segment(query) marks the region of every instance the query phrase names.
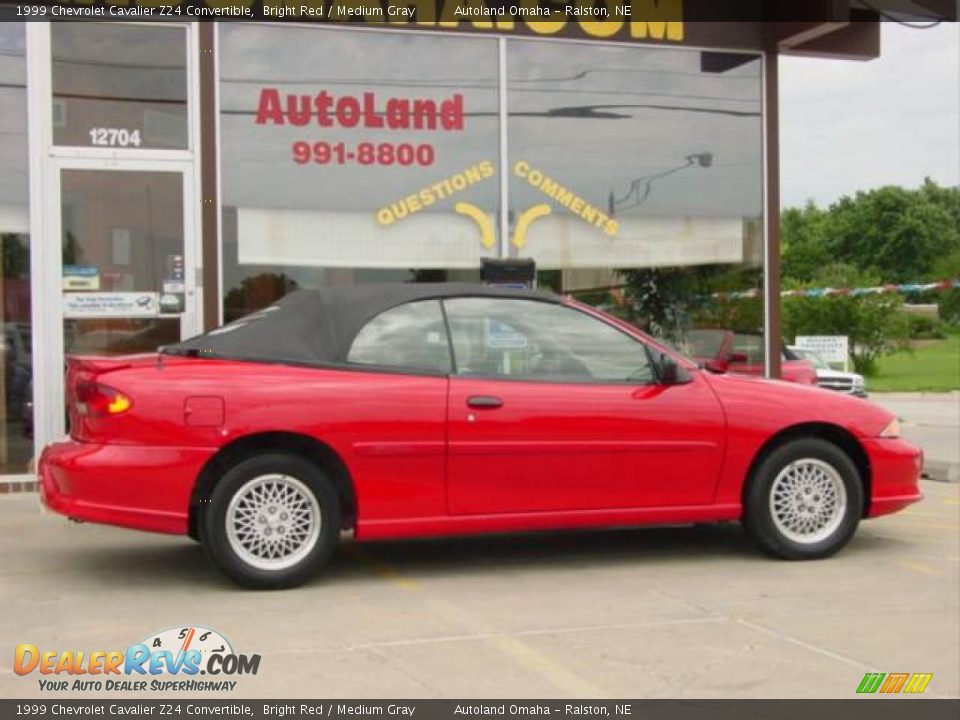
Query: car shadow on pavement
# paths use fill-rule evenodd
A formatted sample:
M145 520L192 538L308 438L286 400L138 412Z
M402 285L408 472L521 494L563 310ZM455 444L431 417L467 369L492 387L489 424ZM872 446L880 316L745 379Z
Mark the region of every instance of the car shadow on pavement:
M424 577L626 566L703 566L734 562L764 562L768 560L752 546L737 523L710 525L530 533L354 543L347 535L329 563L307 586L320 586L327 583L382 583L388 576L405 575ZM69 557L69 574L76 573L89 581L133 583L147 587L233 587L208 562L200 545L183 538L163 538L163 542L100 544L96 547L75 548ZM898 539L861 532L841 554L873 555L896 550L901 543Z
M226 583L207 560L200 545L185 538L164 538L163 544L127 543L119 541L114 545L100 545L94 548L76 548L69 553L69 573L82 577L86 581L139 585L145 588L158 587L166 588L222 585Z
M421 577L568 569L663 564L697 564L746 558L763 559L747 540L737 523L713 525L529 533L357 543L349 541L342 543L324 577L340 581L369 579L372 574L396 573Z

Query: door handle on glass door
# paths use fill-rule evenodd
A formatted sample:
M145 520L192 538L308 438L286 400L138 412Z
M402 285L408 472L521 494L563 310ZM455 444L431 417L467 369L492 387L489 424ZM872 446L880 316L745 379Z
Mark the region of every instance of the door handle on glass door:
M499 397L491 396L470 396L467 400L467 406L474 408L498 408L502 406L503 402Z

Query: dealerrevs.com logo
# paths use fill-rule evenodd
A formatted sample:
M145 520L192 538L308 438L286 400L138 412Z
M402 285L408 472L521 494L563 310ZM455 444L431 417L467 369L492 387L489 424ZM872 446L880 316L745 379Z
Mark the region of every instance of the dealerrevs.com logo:
M73 691L143 692L148 690L167 692L234 691L238 681L230 678L257 674L261 658L259 654L239 654L225 637L216 631L202 626L188 626L169 629L154 633L124 649L103 650L43 649L29 642L15 646L13 670L20 676L38 675L39 690L52 692Z

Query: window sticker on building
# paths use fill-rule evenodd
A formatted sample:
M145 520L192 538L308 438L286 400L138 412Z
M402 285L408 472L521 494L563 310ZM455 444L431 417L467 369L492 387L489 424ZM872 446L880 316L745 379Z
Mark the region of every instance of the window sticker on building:
M330 132L359 129L387 132L403 131L456 132L464 130L464 101L462 93L440 99L421 97L413 98L397 97L379 98L375 92L365 92L359 95L335 95L324 89L314 94L281 94L277 88L261 88L255 119L257 125L313 127L324 132L322 138L296 139L291 145L291 160L297 164L380 166L432 166L436 160L436 148L429 142L356 141L342 136L329 137Z
M599 208L592 204L575 192L557 181L525 160L520 160L514 164L514 172L517 177L525 181L555 202L586 223L600 229L610 237L615 237L619 231L619 223ZM517 246L522 248L522 243Z
M159 312L160 304L158 292L84 292L74 293L68 292L63 294L63 315L68 318L113 317L155 317Z
M431 206L466 190L474 185L494 177L494 165L489 161L482 161L429 185L378 209L376 213L377 221L383 226L389 226L397 221L425 210ZM470 211L461 213L470 215Z
M62 289L70 291L87 291L100 289L100 270L97 266L64 265L62 271Z

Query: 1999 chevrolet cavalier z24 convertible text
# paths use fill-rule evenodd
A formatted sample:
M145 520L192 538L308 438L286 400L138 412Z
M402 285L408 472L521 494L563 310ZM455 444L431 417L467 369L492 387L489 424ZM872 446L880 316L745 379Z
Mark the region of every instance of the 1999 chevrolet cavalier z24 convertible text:
M874 404L813 387L704 371L629 325L595 310L549 294L453 284L385 285L298 292L256 314L154 354L111 358L70 358L67 383L71 438L46 447L39 464L43 499L50 508L71 518L196 537L219 569L241 584L254 587L289 586L303 581L330 557L342 529L350 529L359 540L466 533L737 520L766 552L786 558L819 558L840 549L863 518L893 512L920 499L921 450L901 439L895 417Z

